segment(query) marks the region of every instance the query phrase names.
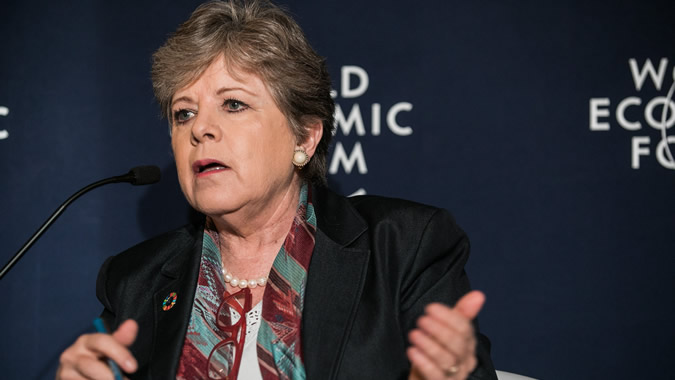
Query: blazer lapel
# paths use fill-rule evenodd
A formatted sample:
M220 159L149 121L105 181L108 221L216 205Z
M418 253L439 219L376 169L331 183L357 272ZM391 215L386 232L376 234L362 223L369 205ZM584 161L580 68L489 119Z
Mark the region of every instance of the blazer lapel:
M349 334L355 317L365 278L369 257L367 239L358 239L367 229L366 224L356 212L346 198L340 197L324 189L315 189L312 194L312 200L316 210L318 224L315 247L308 273L307 286L303 316L303 353L307 379L335 379Z
M304 363L308 379L335 379L354 320L364 284L369 258L369 245L367 239L359 239L367 229L367 225L346 198L334 194L327 189L319 188L312 191L312 201L317 211L317 229L315 247L309 269L304 304L302 335ZM154 320L153 345L148 378L160 379L175 378L190 317L199 274L202 246L203 228L196 228L191 231L192 237L176 248L177 254L162 267L161 274L165 279L153 296ZM162 303L174 291L177 296L176 304L168 310L163 310Z
M192 241L162 267L161 275L166 278L166 284L158 288L153 297L154 319L153 344L150 366L150 378L160 379L175 378L190 317L199 274L202 247L203 229L198 228L193 231L194 235ZM176 304L165 311L163 307L164 301L172 293L176 293Z

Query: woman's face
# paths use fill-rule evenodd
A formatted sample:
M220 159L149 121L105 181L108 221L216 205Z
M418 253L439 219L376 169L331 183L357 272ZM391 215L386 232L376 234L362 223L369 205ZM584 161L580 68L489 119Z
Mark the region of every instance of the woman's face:
M296 140L285 117L277 106L263 82L257 75L234 69L235 77L229 72L225 59L221 57L213 62L195 82L177 91L172 98L172 144L181 188L189 203L196 209L210 216L221 216L241 210L263 210L281 200L292 187L294 176L292 159L296 146Z

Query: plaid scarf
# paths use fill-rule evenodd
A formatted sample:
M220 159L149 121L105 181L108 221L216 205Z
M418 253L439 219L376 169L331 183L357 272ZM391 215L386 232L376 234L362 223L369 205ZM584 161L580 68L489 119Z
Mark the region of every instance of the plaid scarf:
M262 318L257 340L257 352L260 369L264 380L298 380L305 379L305 370L302 356L301 337L301 325L307 272L315 243L316 219L308 186L304 184L301 190L297 211L289 232L276 257L269 275L262 302ZM208 219L204 233L199 279L187 332L178 369L177 379L199 379L208 378L207 369L207 359L213 347L221 341L224 337L216 325L215 315L226 288L221 273L222 267L219 250L215 242L217 234L212 222Z

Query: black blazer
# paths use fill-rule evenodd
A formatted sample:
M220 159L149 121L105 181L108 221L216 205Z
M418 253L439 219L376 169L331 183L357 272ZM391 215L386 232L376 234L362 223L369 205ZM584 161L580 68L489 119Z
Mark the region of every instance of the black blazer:
M307 379L406 379L411 366L406 357L407 335L428 303L438 301L451 305L470 289L464 266L469 256L469 241L447 211L411 202L372 196L345 198L323 188L313 188L312 195L318 226L314 253L309 268L303 316L302 340ZM202 244L203 226L188 226L144 242L106 261L100 271L97 283L97 296L104 306L103 317L113 329L129 317L139 322L139 334L131 349L140 366L132 378L151 379L169 379L175 377L189 320L198 277ZM471 379L497 379L489 354L489 341L478 333L478 366ZM175 306L166 312L162 310L162 302L172 291L178 294Z

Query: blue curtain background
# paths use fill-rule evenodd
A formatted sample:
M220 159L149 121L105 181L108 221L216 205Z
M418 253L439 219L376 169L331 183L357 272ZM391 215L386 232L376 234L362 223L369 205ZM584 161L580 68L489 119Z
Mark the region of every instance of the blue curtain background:
M673 1L458 1L419 3L403 1L330 1L285 0L315 47L328 61L342 115L331 157L330 186L347 196L357 191L416 200L449 209L472 239L472 255L467 269L473 286L487 293L487 303L480 316L481 328L492 340L492 356L497 368L543 379L599 379L671 378L675 341L675 270L675 166L667 151L675 152L675 127L662 128L661 118L675 118L675 102L667 114L662 110L675 76L674 7ZM116 184L89 193L72 206L0 283L0 377L10 379L52 379L60 352L86 331L101 308L94 295L96 272L105 258L149 237L186 223L191 214L177 184L166 124L154 102L149 75L151 54L197 5L197 1L110 2L74 0L66 2L9 0L0 5L0 242L0 265L5 263L63 200L85 184L144 163L161 166L163 181L147 188Z

